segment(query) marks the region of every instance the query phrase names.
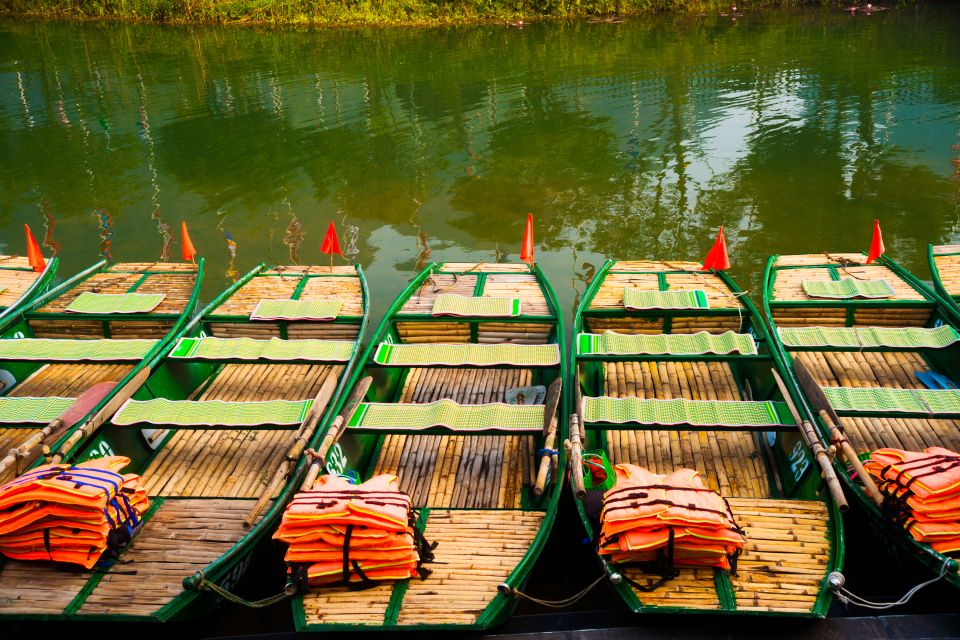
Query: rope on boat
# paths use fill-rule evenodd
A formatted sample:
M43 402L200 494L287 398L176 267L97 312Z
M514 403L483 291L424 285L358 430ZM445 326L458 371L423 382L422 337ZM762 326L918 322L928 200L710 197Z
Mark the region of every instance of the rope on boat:
M515 588L511 587L505 583L501 583L498 587L498 591L504 595L526 600L546 607L559 609L568 607L576 603L584 597L607 577L604 573L579 592L567 598L559 600L545 600L531 596Z
M905 604L910 601L913 596L922 589L944 578L953 563L948 557L943 563L938 576L918 584L907 591L901 598L892 602L880 603L869 601L854 594L844 587L844 580L842 574L831 574L828 579L830 588L834 591L841 602L853 604L864 608L876 610L884 610Z
M283 601L295 595L297 591L297 585L292 583L287 585L282 592L257 601L249 601L221 587L213 582L209 581L199 572L199 581L194 588L198 591L210 591L220 596L226 600L245 607L257 609L267 607Z

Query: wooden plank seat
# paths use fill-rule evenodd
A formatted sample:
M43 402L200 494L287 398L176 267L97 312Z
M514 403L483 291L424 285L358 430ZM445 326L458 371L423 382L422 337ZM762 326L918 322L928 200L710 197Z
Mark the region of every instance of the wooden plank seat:
M544 405L514 405L503 403L491 403L479 405L461 404L449 399L442 399L431 403L418 404L410 403L361 403L348 422L348 427L354 431L419 432L438 430L467 433L498 432L525 433L537 433L543 431Z
M17 338L19 339L0 340L0 361L82 362L140 362L158 342L152 339L100 339L96 340L84 339L75 339Z
M778 328L778 334L785 347L791 351L832 349L858 351L868 350L885 351L893 349L911 350L926 349L941 349L949 347L960 340L960 334L951 325L944 325L935 328L917 327L823 327L819 326Z
M46 397L0 397L0 424L14 425L21 424L47 424L62 413L74 403L76 398L48 396Z
M827 574L831 552L829 534L829 516L826 505L819 501L812 501L731 497L728 501L736 523L744 530L747 546L737 561L737 570L735 574L704 568L681 568L678 577L649 593L632 587L633 594L644 607L665 607L685 609L717 609L744 611L772 611L792 613L807 613L812 611L820 591L820 584ZM640 584L651 585L658 577L644 574L637 566L619 567L627 577Z
M232 402L217 400L198 401L186 400L178 401L157 398L143 401L129 400L123 404L111 420L115 426L127 426L148 424L179 428L232 428L271 425L292 428L301 424L312 404L313 400L273 400Z
M242 338L219 338L215 337L193 338L180 338L168 357L185 360L205 360L219 362L259 362L286 363L309 362L348 362L353 352L355 343L347 341L308 339L300 340L272 338L268 339Z
M791 428L796 426L785 403L769 401L713 400L690 400L685 398L663 399L644 399L633 397L584 397L582 402L584 422L589 425L602 424L615 424L619 425L636 424L644 428L672 427L771 431Z
M960 418L960 389L896 389L881 387L853 388L839 387L821 387L832 407L841 415L848 414L884 414L891 412L902 414L936 416Z
M728 331L721 333L710 333L705 331L689 334L621 334L611 331L607 331L601 334L587 333L579 333L574 341L578 356L599 356L664 355L704 355L708 354L723 355L729 354L748 355L757 355L756 341L752 335Z
M486 367L509 365L531 367L554 366L560 363L560 354L559 345L553 344L535 345L513 344L438 344L430 345L381 343L377 348L373 361L381 366L396 366L419 367L425 366Z
M216 560L247 532L241 524L256 500L196 499L173 499L153 498L153 503L142 528L121 555L119 562L100 572L81 572L42 562L6 561L0 567L0 614L51 614L70 613L77 616L94 615L155 615L183 589L182 580Z
M428 509L420 512L425 521L424 535L428 541L437 543L434 562L425 565L434 572L424 580L414 579L382 584L368 590L357 591L342 587L317 588L304 595L303 604L307 625L317 624L368 625L372 627L403 627L423 624L438 625L468 625L476 622L497 593L497 586L503 582L527 553L540 528L544 514L537 511Z

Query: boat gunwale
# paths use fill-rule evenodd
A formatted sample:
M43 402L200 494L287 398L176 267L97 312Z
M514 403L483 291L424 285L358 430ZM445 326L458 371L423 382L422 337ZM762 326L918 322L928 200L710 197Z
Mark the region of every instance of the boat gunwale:
M31 304L36 297L43 294L56 277L59 266L59 256L53 256L46 261L45 268L29 287L9 306L0 308L0 334L4 331L8 322L20 315L20 310ZM22 270L18 268L13 270Z

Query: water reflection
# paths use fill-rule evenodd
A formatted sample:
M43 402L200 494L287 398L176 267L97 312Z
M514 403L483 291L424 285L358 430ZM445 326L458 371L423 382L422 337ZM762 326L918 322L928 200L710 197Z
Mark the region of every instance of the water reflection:
M960 78L960 10L950 6L918 6L852 20L845 12L823 10L694 18L672 16L619 23L528 25L522 30L492 26L466 29L282 31L0 22L0 219L0 237L12 237L21 223L47 219L53 251L52 211L56 211L66 273L90 263L95 249L119 259L170 258L170 219L185 218L212 270L231 279L260 260L318 262L321 231L332 216L341 230L345 256L363 261L374 282L374 296L388 298L417 269L432 260L516 260L526 211L537 217L538 258L559 284L564 305L570 307L603 257L702 258L719 225L726 225L736 275L756 277L767 253L866 247L871 219L881 217L890 250L924 276L923 246L956 239L960 216L959 143ZM224 284L211 277L206 296Z

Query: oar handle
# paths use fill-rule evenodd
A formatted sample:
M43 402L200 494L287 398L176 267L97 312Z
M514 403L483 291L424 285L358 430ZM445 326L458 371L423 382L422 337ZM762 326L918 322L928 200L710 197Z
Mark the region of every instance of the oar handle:
M551 421L549 430L544 442L544 453L541 455L539 465L537 477L534 487L534 493L537 497L543 494L546 484L553 462L553 458L557 455L554 450L556 443L557 421L555 416Z
M16 447L10 449L6 456L0 462L0 477L13 465L19 464L20 461L29 456L32 449L37 446L43 443L45 439L63 427L64 421L58 417L53 420L45 427L33 435ZM17 468L15 472L19 473L21 469Z
M869 496L878 506L882 506L884 498L870 475L865 469L856 452L843 433L831 419L827 411L822 409L819 412L820 419L831 429L832 441L839 443L842 455L853 468Z

